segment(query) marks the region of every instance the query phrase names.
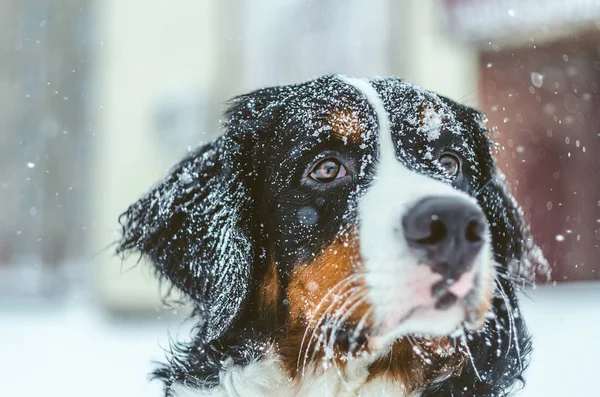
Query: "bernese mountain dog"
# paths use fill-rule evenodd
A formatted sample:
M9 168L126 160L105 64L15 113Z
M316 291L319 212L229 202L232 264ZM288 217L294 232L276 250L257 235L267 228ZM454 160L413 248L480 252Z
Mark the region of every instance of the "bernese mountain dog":
M493 144L482 113L397 78L358 79L341 76L325 76L305 83L261 89L231 100L222 136L190 153L167 176L121 216L122 234L117 251L121 256L134 251L152 262L159 276L178 289L193 304L195 327L191 340L173 343L166 361L152 375L164 382L166 397L411 396L504 396L521 387L530 352L530 338L518 307L516 288L532 275L535 260L543 261L515 202L493 160Z

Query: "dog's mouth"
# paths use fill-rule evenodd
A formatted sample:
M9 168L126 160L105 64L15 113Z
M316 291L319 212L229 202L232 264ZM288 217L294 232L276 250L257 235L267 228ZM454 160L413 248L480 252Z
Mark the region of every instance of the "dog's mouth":
M373 354L383 351L396 340L406 336L417 335L427 337L450 336L450 337L462 334L464 330L475 330L480 328L485 321L491 298L484 281L478 276L476 281L466 294L459 288L451 288L454 286L446 283L436 285L434 291L434 299L427 304L415 305L401 314L393 313L383 323L366 327L351 323L347 323L340 329L335 332L335 346L342 351L353 354L363 351ZM429 332L425 329L413 331L415 324L424 323L431 324L437 321L446 322L446 327L443 332Z
M483 323L474 305L468 302L470 298L459 298L450 293L446 293L438 299L433 307L420 306L412 308L393 328L379 327L375 328L365 327L355 324L347 323L335 330L324 331L329 335L328 339L332 342L330 346L343 357L350 357L362 354L377 355L386 351L387 347L401 338L415 336L430 337L426 334L404 334L398 331L405 323L418 316L431 316L440 311L445 311L454 308L463 313L463 320L457 322L453 330L449 331L446 336L452 337L462 335L464 330L478 329Z
M341 295L332 300L339 309L333 311L332 317L314 325L314 336L307 338L306 348L310 351L301 361L312 362L316 350L322 350L322 358L326 361L334 359L347 360L353 357L379 357L387 352L394 343L405 338L416 338L431 340L442 337L454 338L464 334L464 330L475 330L480 328L485 321L491 298L487 272L473 270L457 280L449 282L438 275L432 278L430 273L425 272L411 284L415 289L409 291L412 305L402 305L403 300L394 299L394 295L388 295L387 305L383 300L379 305L372 299L361 300L361 305L352 304L353 300ZM357 306L361 306L360 315L353 315ZM384 315L379 317L374 314L379 310ZM386 292L380 288L379 292Z

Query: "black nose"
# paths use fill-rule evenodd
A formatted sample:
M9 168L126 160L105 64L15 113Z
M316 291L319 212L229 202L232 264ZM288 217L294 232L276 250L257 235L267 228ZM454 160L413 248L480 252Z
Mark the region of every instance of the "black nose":
M405 237L408 243L434 270L447 278L457 280L461 274L471 268L475 257L483 245L483 238L486 228L486 223L484 215L478 206L460 198L443 197L426 197L408 210L402 221Z

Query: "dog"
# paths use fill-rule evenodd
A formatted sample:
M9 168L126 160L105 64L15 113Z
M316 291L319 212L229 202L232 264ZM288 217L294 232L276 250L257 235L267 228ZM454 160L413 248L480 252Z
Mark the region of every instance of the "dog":
M231 100L222 136L187 155L165 178L121 215L122 237L116 250L121 256L135 251L152 262L159 277L181 291L194 307L195 330L190 341L174 343L164 363L152 375L164 382L166 397L343 396L503 396L521 386L531 350L530 338L518 307L516 289L542 258L519 209L493 159L493 144L482 113L398 78L358 79L330 74L305 83L261 89Z

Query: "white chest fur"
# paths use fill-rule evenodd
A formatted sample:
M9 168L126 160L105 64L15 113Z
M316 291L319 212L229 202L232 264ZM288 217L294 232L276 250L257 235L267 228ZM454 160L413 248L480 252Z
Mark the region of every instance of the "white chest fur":
M386 396L403 397L419 397L414 394L410 395L403 393L401 385L383 378L376 378L367 382L368 373L365 361L347 365L343 373L336 368L330 368L321 372L318 376L312 375L305 375L299 383L292 382L282 369L275 355L271 354L255 362L243 367L232 365L224 369L220 375L220 385L211 389L195 389L180 385L174 385L170 397L314 397L382 397Z

